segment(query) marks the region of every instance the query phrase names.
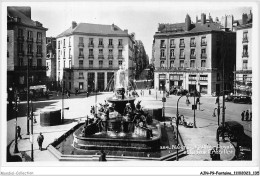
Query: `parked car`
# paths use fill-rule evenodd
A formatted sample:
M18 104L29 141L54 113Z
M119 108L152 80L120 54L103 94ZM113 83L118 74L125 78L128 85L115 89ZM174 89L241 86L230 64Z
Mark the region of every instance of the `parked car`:
M236 103L246 103L251 104L252 102L252 101L251 97L247 96L233 96L233 102Z

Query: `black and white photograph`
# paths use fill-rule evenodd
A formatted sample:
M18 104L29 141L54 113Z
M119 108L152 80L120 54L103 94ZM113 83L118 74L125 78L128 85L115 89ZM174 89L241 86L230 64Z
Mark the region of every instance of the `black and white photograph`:
M259 25L259 2L191 1L128 1L1 1L1 107L1 175L163 175L259 175Z

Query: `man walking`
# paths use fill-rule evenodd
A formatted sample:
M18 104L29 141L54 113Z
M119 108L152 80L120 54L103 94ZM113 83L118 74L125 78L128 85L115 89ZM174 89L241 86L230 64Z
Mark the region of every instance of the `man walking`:
M39 137L38 135L37 141L39 146L39 150L43 151L42 150L42 142L43 144L44 137L40 131Z
M17 138L18 138L22 139L21 132L21 127L19 126L17 126Z
M241 120L244 121L245 112L244 110L241 114L241 118L242 116Z

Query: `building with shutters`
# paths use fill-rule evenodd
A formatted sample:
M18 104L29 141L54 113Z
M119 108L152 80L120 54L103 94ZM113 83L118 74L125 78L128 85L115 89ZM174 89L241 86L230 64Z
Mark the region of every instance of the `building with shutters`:
M117 26L113 24L111 25L80 23L72 22L71 27L59 35L57 37L57 45L56 49L57 57L57 81L64 85L64 88L72 92L78 91L81 92L90 92L94 90L102 91L107 90L112 90L114 86L115 73L122 67L126 70L126 82L132 81L134 77L134 70L135 66L134 59L134 36L128 34L128 30L122 30Z
M31 7L24 7L8 6L7 9L7 87L16 87L22 90L27 86L27 66L29 66L29 86L38 85L42 85L46 83L46 60L45 62L46 54L46 34L47 28L43 27L41 23L37 21L33 21L31 18Z
M236 21L236 25L235 29L237 34L236 39L236 66L235 77L234 94L237 95L242 95L251 96L252 94L252 26L253 16L251 12L251 10L249 14L243 14L242 16L242 20L240 20Z
M190 91L197 90L204 94L211 94L215 92L221 92L223 89L223 77L224 79L224 89L229 90L233 89L233 74L236 58L236 33L232 31L233 16L225 16L219 21L217 17L214 22L210 15L208 19L206 18L206 14L202 13L200 21L196 16L196 22L192 23L189 15L186 14L185 23L165 24L159 24L158 31L154 34L153 49L153 60L155 68L154 79L154 88L160 90L165 87L168 91L172 87L181 87Z

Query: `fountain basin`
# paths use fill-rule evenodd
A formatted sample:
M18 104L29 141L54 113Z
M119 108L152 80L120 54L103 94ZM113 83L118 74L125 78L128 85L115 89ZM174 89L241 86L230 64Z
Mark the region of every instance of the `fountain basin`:
M107 101L114 104L115 105L114 109L121 114L123 114L125 108L127 103L130 103L132 109L135 109L135 105L134 104L135 98L133 97L126 97L123 99L119 99L111 97L106 99L108 100Z

